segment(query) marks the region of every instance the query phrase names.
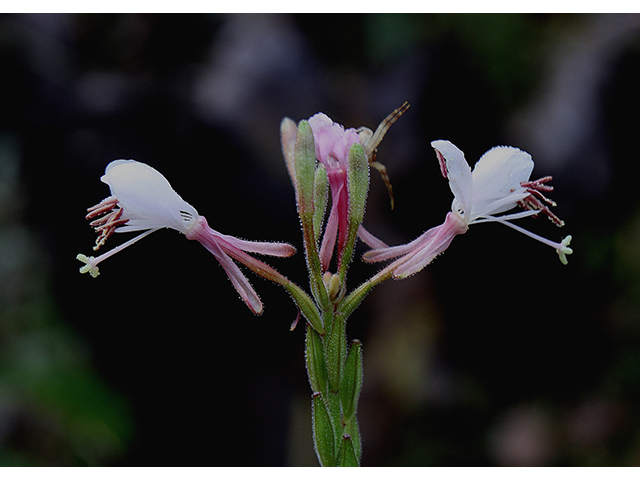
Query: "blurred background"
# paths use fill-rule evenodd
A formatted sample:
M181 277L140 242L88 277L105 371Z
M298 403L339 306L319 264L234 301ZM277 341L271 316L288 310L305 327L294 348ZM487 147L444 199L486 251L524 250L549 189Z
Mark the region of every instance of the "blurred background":
M404 243L443 221L453 198L429 142L443 137L461 148L472 165L492 145L514 145L532 154L536 164L532 178L553 175L555 213L567 223L561 230L542 218L520 220L520 225L556 241L571 233L574 253L564 267L551 248L498 224L475 225L419 275L379 286L350 319L346 333L364 344L364 383L359 412L365 466L597 466L640 465L640 201L638 197L640 108L640 16L619 14L451 15L235 15L33 14L0 16L0 59L4 86L0 122L0 465L301 466L317 464L311 440L310 395L303 358L304 328L288 332L297 312L285 291L249 273L266 309L255 318L239 299L221 268L206 250L173 231L162 230L105 262L97 279L78 273L77 253L89 254L96 238L83 215L109 193L99 179L110 160L134 158L160 169L176 190L221 232L249 239L288 241L300 249L296 257L269 262L300 285L307 285L295 200L280 151L279 124L284 115L300 121L321 110L345 127L373 127L407 99L412 104L380 145L378 159L386 165L396 194L393 212L381 177L373 170L365 227L390 244ZM356 259L348 277L352 289L379 269ZM128 237L116 235L104 247L112 248Z

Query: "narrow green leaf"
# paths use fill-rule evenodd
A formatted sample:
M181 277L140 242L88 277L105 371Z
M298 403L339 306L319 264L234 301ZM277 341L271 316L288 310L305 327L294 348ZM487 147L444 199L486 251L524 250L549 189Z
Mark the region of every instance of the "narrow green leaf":
M344 317L337 315L334 320L325 345L325 351L329 380L332 391L339 392L341 373L346 352L346 335Z
M321 335L325 333L322 318L315 304L308 294L295 284L292 282L283 285L284 287L290 294L303 315L314 329Z
M340 391L344 420L349 421L355 415L357 408L357 404L362 385L362 348L360 340L354 340L348 352L341 380Z
M324 399L320 392L313 393L312 402L313 437L315 449L321 466L335 466L335 457L334 432Z
M307 325L306 334L305 356L308 375L312 391L322 393L327 396L328 390L328 381L323 343L320 336L311 326Z
M346 423L344 430L351 438L354 449L355 455L359 463L362 456L361 443L361 438L358 425L357 418L355 415L350 421Z
M358 457L356 455L353 443L351 437L347 434L342 435L342 441L340 451L340 455L338 461L338 466L343 467L358 467L359 465Z

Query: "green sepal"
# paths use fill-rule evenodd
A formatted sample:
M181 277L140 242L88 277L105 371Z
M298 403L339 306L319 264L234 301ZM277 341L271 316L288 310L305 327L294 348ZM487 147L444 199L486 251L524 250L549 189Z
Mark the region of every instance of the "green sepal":
M314 182L314 205L313 226L316 242L319 239L328 200L328 178L326 170L322 164L319 163L315 171Z
M328 374L330 386L333 392L339 392L341 373L346 352L346 328L343 316L337 315L334 320L325 343L325 350Z
M360 340L353 340L351 347L348 352L341 378L340 392L344 421L349 421L355 416L359 397L362 385L362 346Z
M354 447L351 436L347 434L343 434L338 462L338 466L343 467L358 467L359 465L358 457L356 455Z
M322 393L327 396L328 390L328 381L324 350L321 337L311 326L307 325L306 332L306 341L305 356L308 375L312 391Z
M317 392L312 395L312 414L314 446L321 466L335 466L335 457L334 432L326 404L321 393Z
M387 272L387 266L383 271L379 272L376 276L371 278L364 282L350 293L347 297L342 299L339 304L337 310L336 315L342 315L347 319L362 302L375 286L392 276L393 270L389 269ZM385 273L385 276L380 274Z
M363 221L369 185L369 164L362 145L355 143L350 148L348 159L348 168L347 177L349 198L348 215L347 238L339 259L338 273L344 284L344 278L349 265L352 259L358 230Z

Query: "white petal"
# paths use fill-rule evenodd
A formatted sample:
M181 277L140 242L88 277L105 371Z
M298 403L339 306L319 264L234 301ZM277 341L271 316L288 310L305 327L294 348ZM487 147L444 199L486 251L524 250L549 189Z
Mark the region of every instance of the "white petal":
M520 184L529 180L534 166L534 162L529 154L514 147L507 147L502 146L493 148L484 154L476 164L472 173L473 183L473 196L474 216L494 214L509 210L516 206L517 199L511 202L503 202L493 203L499 200L504 199L515 193L519 194L523 190Z
M115 160L108 165L101 180L109 186L113 195L117 198L120 205L124 210L124 215L130 219L129 225L140 227L136 229L169 227L185 233L198 217L197 211L177 194L163 175L151 167L143 163L132 160Z
M451 190L456 198L457 202L454 199L454 205L458 204L464 211L464 218L467 222L471 213L472 205L472 193L473 186L471 170L464 156L463 152L450 142L443 140L438 140L431 142L432 147L439 152L446 159L446 167Z

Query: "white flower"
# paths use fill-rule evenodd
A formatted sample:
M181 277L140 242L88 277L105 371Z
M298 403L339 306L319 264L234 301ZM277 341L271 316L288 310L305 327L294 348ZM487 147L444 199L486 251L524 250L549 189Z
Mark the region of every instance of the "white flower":
M535 164L529 154L517 148L501 146L492 148L481 157L472 171L464 156L463 152L449 141L438 140L431 143L436 152L443 176L448 179L453 195L452 212L448 214L444 223L429 230L409 244L371 250L364 255L365 260L375 262L402 256L394 273L394 277L403 277L416 273L427 265L438 255L446 250L454 237L467 231L470 225L488 222L499 222L554 248L563 264L567 263L567 256L573 252L568 246L572 236L568 236L560 243L551 241L512 223L511 220L544 213L558 226L564 226L563 222L549 210L549 206L556 205L543 194L554 189L546 184L551 180L550 176L534 181L529 180ZM506 213L517 206L523 207L524 211L513 213Z
M262 309L261 301L248 280L231 258L253 268L261 262L246 254L248 252L285 257L293 254L296 250L291 245L283 243L245 241L232 236L224 235L210 228L204 216L199 215L195 208L185 201L176 193L163 175L148 165L132 160L115 160L108 165L101 180L110 187L111 195L95 206L90 208L86 217L99 235L93 250L98 250L113 233L141 231L144 232L96 258L80 254L76 258L87 265L80 268L80 273L90 273L93 278L99 276L98 264L111 256L161 228L172 228L182 233L189 239L199 240L218 260L241 297L254 313L260 313Z

